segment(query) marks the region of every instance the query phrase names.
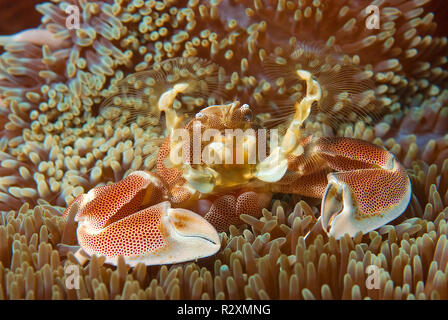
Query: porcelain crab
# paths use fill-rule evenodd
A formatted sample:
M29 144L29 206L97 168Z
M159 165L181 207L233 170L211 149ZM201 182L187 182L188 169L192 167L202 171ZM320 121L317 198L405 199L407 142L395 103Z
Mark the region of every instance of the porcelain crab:
M320 223L327 234L339 238L346 233L353 236L360 231L366 233L379 227L396 218L406 209L411 197L411 184L405 170L393 155L385 149L361 140L346 138L305 136L300 129L309 115L312 104L322 98L320 85L307 70L298 70L297 75L306 85L306 93L302 100L295 103L295 114L286 131L277 144L273 143L275 134L261 135L255 131L251 109L247 104L234 103L210 106L197 113L195 117L182 127L183 118L172 106L176 95L188 89L188 83L178 83L161 95L157 105L158 110L165 113L168 136L162 144L158 153L155 172L136 171L115 184L96 188L76 198L66 211L67 216L71 211L78 223L77 236L79 244L88 255L106 255L106 262L116 264L118 255L123 255L130 266L141 262L149 264L177 263L211 255L219 250L220 242L217 231L226 231L230 224L241 224L240 214L261 215L261 210L269 205L272 193L290 193L322 199ZM265 157L254 157L270 141L269 154ZM244 132L239 141L235 131Z

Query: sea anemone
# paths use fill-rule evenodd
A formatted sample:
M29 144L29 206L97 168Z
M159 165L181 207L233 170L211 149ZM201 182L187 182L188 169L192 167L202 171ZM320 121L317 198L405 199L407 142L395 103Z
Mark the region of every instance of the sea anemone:
M231 1L115 1L56 0L35 6L42 16L40 27L0 39L3 50L0 60L0 299L299 299L448 299L448 134L447 79L448 47L445 28L441 28L447 15L436 1L424 0L401 1L376 1L381 13L379 30L366 28L367 14L364 1ZM252 106L257 113L272 113L275 120L285 120L289 102L303 94L301 83L292 75L296 66L313 71L328 90L328 97L305 127L317 134L356 137L383 146L397 156L407 169L413 186L411 203L403 215L390 224L368 234L336 240L319 232L316 222L321 206L313 200L289 195L275 195L276 201L257 219L247 215L240 217L247 224L220 234L222 246L217 256L178 265L128 268L121 259L116 268L106 265L103 258L93 256L87 266L81 267L69 247L75 244L74 226L61 216L62 211L78 195L98 186L121 180L131 172L140 169L151 170L164 131L158 116L150 124L146 117L123 117L101 107L121 82L136 72L143 72L166 60L180 57L206 60L227 71L219 78L217 96L210 100L203 94L215 91L216 87L176 101L177 109L189 111L220 99L227 101L237 99ZM65 8L74 4L80 9L80 29L67 29ZM366 267L376 265L380 271L380 289L368 289ZM68 288L66 268L72 264L81 272L79 290ZM331 85L335 78L344 86ZM314 237L304 238L310 229Z

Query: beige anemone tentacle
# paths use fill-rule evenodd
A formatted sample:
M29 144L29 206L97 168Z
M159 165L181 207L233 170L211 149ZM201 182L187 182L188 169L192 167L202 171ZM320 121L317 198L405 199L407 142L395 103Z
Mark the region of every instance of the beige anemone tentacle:
M29 29L20 32L13 35L5 36L0 36L0 45L4 45L9 42L25 42L41 46L44 45L48 45L52 49L60 48L68 41L57 37L55 33L53 33L46 29Z

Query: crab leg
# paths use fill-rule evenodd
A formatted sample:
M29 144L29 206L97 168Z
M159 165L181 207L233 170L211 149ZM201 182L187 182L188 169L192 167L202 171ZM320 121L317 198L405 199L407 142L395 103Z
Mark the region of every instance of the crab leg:
M324 193L328 183L326 174L323 172L312 173L304 176L298 173L294 172L287 172L283 178L277 183L272 186L271 191L278 193L292 193L299 194L303 196L315 198L321 198Z
M140 262L150 265L182 262L208 256L214 254L220 247L219 237L213 226L200 216L188 210L177 208L171 208L170 202L166 201L147 207L164 199L163 186L159 178L153 174L141 171L136 171L118 183L93 189L86 194L78 197L66 210L66 214L71 210L72 206L79 207L75 219L78 223L77 236L81 248L89 255L95 254L106 257L106 263L116 265L118 257L122 254L129 266L134 266Z
M271 199L271 193L261 192L247 191L234 194L223 195L214 200L205 215L205 219L211 223L216 228L218 232L227 231L230 225L239 225L243 223L240 219L240 214L247 214L256 217L260 217L261 215L262 209L268 206Z

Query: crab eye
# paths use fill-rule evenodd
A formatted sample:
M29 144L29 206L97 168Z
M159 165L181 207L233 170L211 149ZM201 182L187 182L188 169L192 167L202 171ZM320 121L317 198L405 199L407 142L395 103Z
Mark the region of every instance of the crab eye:
M249 108L245 108L242 110L243 118L244 120L248 122L251 122L252 120L252 112Z
M244 117L245 120L249 122L252 120L252 115L250 114L246 114Z

